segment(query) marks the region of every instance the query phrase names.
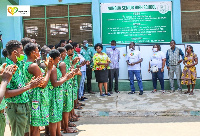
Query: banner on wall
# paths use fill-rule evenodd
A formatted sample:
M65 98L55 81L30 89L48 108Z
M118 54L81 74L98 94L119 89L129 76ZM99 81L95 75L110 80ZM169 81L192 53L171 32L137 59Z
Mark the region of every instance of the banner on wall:
M170 1L163 1L159 2L138 2L116 3L102 3L100 4L101 12L101 33L102 43L105 44L109 44L111 40L115 39L116 40L118 44L126 44L131 42L140 43L167 43L171 41L172 37L172 2Z

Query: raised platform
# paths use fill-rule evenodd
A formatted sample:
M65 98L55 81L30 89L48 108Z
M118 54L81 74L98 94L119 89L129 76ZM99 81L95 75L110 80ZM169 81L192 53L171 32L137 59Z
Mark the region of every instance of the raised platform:
M118 90L121 91L129 91L131 90L130 85L130 81L128 80L119 80ZM144 91L152 91L153 89L153 85L152 81L143 81L143 87ZM97 84L96 79L92 79L92 91L97 92L99 91L98 86L98 82ZM165 90L170 90L170 87L169 80L165 80L164 83L165 83L164 87L165 85ZM200 89L200 79L197 79L195 89ZM134 83L136 91L139 91L138 85L136 79ZM157 83L157 90L158 90L162 89L160 87L160 84L158 80ZM176 89L178 88L177 86L177 82L178 81L174 80L174 84ZM184 85L181 87L184 89L188 88ZM113 90L114 92L114 87Z

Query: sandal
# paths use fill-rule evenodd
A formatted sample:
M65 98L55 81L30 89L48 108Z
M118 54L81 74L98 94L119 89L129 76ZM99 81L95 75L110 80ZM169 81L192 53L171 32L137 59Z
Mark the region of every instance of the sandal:
M69 127L76 127L76 124L75 124L71 122L69 122Z
M189 91L185 92L183 93L186 94L190 93L190 91Z
M76 104L80 106L85 106L85 104L81 103Z
M80 106L76 106L75 109L77 109L81 110L83 108Z
M194 93L192 92L190 92L189 95L194 95Z
M100 96L105 96L105 94L100 94Z
M72 118L71 117L70 122L74 122L79 121L79 118Z
M85 106L85 104L81 103L80 106Z
M154 93L158 91L155 89L150 93Z
M76 114L73 116L78 117L83 117L80 115Z
M77 130L69 129L62 132L65 133L77 133L78 131Z

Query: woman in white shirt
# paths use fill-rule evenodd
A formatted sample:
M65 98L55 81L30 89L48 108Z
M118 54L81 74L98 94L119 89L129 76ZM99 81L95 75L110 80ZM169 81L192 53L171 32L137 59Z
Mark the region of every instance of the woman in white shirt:
M151 59L149 63L149 67L148 71L152 73L152 78L154 90L151 92L153 93L157 92L157 79L159 80L161 87L162 93L165 93L164 88L164 74L165 58L166 58L164 53L161 51L160 50L160 45L156 44L157 45L153 45L152 51L153 49L153 55L152 53Z

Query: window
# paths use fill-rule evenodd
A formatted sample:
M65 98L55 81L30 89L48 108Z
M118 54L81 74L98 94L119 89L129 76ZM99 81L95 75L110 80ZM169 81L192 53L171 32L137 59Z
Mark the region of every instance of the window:
M181 0L181 15L182 21L181 19L182 29L182 41L185 42L200 42L200 23L199 25L200 19L200 1L196 0Z
M92 25L91 8L91 4L76 4L74 5L65 5L45 6L31 7L31 13L30 17L25 17L23 18L24 26L24 37L27 37L36 39L36 42L43 46L44 44L53 45L57 44L61 40L66 40L71 39L75 42L82 43L83 40L88 40L89 43L92 44Z
M36 39L36 42L42 46L45 44L46 37L45 36L45 20L43 19L39 19L37 20L24 20L24 37L28 37L32 39Z
M60 40L67 40L69 37L68 19L69 18L56 18L54 19L47 19L47 37L48 39L47 44L50 45L54 45L60 42Z
M68 32L68 24L50 24L50 35L64 34L67 34Z
M70 23L71 29L70 28L71 35L71 39L74 41L76 41L80 43L84 40L81 39L87 39L89 43L92 43L92 28L87 26L88 25L84 25L82 24L86 24L90 25L89 24L91 25L90 17L77 17L75 18L70 18L71 25Z

